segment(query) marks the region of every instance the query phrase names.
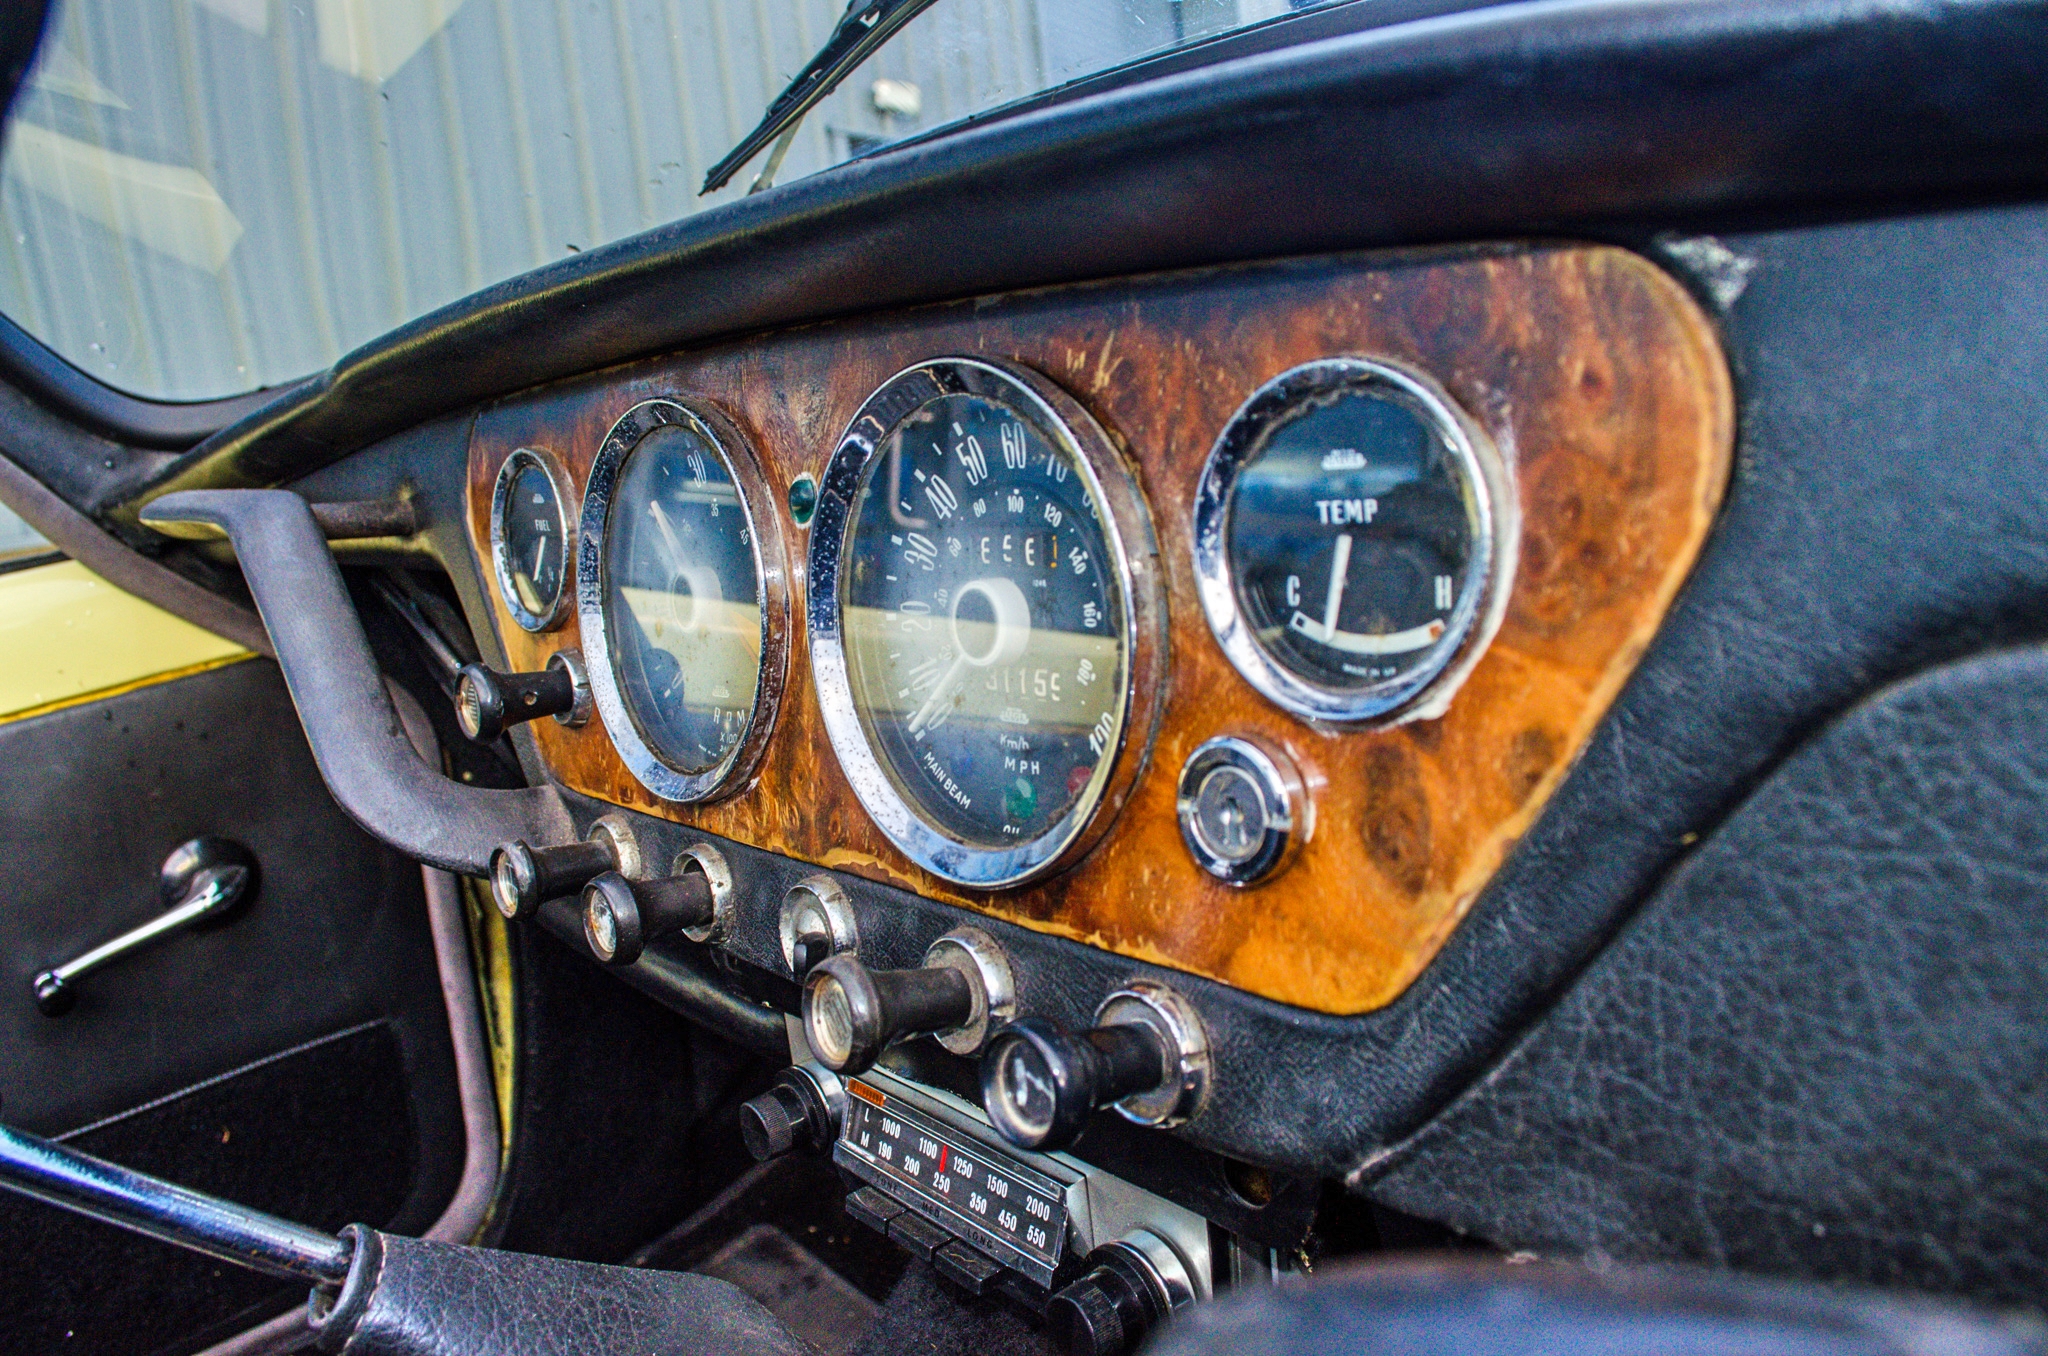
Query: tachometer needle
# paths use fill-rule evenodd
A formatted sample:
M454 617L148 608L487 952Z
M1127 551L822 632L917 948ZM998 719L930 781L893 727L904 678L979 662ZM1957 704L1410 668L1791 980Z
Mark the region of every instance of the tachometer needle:
M1347 533L1338 535L1325 607L1324 628L1325 635L1336 634L1342 596L1347 582L1349 558L1352 546L1352 536Z
M660 531L668 568L672 576L683 571L683 554L672 528L658 500L649 500L650 512Z

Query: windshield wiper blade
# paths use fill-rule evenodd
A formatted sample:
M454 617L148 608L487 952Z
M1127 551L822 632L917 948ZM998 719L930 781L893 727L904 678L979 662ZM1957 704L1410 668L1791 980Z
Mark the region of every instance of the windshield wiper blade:
M822 48L769 106L762 122L709 171L700 194L712 192L726 184L736 172L772 141L792 135L799 121L855 68L936 0L854 0ZM779 153L763 175L770 179L780 160Z

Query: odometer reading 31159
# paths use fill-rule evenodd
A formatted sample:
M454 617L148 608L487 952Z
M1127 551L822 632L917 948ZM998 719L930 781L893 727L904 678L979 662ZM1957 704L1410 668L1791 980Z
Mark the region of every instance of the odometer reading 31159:
M948 843L995 855L1075 834L1112 773L1130 703L1129 606L1117 535L1106 521L1098 484L1070 428L1000 369L976 366L967 390L925 377L890 408L878 393L884 413L847 509L837 591L847 695L866 750L913 819Z

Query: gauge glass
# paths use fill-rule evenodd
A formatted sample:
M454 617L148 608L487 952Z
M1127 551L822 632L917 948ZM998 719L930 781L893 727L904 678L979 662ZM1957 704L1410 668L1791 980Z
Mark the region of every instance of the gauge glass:
M625 455L611 493L603 540L604 624L619 699L639 736L661 762L680 773L699 774L716 769L732 755L752 720L760 681L763 632L760 573L753 534L729 466L714 441L688 422L653 426Z
M1230 656L1263 691L1306 715L1335 719L1371 718L1410 703L1450 666L1473 631L1494 559L1492 496L1472 433L1441 396L1412 375L1376 364L1340 360L1298 368L1260 391L1227 430L1206 474L1202 506L1222 505L1222 536L1197 521L1198 565L1205 576L1204 603ZM1212 568L1220 545L1226 593L1219 599Z
M1025 412L983 394L955 394L933 399L902 419L886 439L856 500L842 597L849 683L863 726L899 792L950 835L970 845L999 848L1041 837L1106 777L1124 713L1123 603L1097 507L1071 448Z
M500 472L494 505L493 538L500 589L514 617L524 629L540 631L553 622L563 597L567 577L568 541L562 502L555 478L537 450L522 448L513 452Z

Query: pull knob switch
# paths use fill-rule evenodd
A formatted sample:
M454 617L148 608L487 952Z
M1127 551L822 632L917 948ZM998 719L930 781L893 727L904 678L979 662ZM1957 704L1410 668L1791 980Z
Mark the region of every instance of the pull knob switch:
M1006 1028L995 1038L983 1060L984 1105L994 1126L1012 1145L1035 1150L1057 1150L1071 1145L1096 1109L1109 1106L1128 1096L1156 1088L1169 1077L1169 1054L1159 1033L1139 1025L1102 1026L1074 1034L1043 1018L1026 1018Z
M494 904L507 920L529 918L548 900L577 895L588 882L604 872L617 870L621 863L611 840L601 837L589 841L536 850L522 840L511 840L493 851L490 866L490 887Z
M802 1003L806 1037L819 1062L836 1073L857 1073L871 1067L888 1044L903 1036L931 1032L953 1053L974 1054L985 1042L991 1029L1015 1015L1014 985L1008 960L994 940L979 928L963 927L938 939L927 952L923 967L904 970L871 970L852 954L834 955L815 964L805 977Z
M573 725L589 706L588 689L577 664L565 653L556 653L541 672L503 673L479 664L464 665L458 672L454 703L458 723L467 739L487 744L497 739L511 726L550 715Z
M990 1042L980 1066L984 1107L994 1128L1009 1142L1027 1150L1055 1151L1073 1144L1095 1110L1113 1106L1129 1120L1150 1125L1176 1125L1196 1113L1207 1092L1209 1059L1206 1035L1190 1004L1163 985L1140 980L1110 996L1097 1010L1095 1027L1074 1035L1045 1018L1027 1018L1001 1030Z
M595 821L585 841L537 849L522 839L505 842L492 851L488 881L494 905L508 921L530 918L551 900L577 897L591 880L610 870L631 876L642 875L642 858L636 836L619 815L607 815Z
M600 874L583 887L582 899L584 936L595 958L608 965L627 966L640 958L647 943L678 932L703 927L714 920L716 911L712 883L703 871L692 870L655 880L632 880L614 870Z

